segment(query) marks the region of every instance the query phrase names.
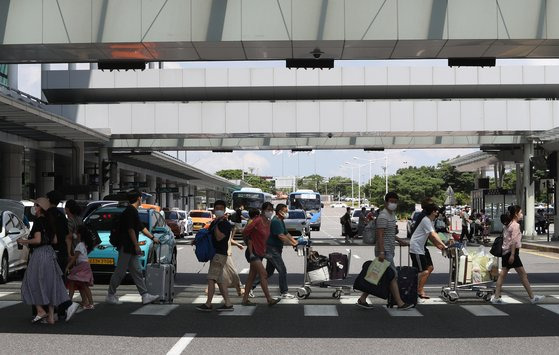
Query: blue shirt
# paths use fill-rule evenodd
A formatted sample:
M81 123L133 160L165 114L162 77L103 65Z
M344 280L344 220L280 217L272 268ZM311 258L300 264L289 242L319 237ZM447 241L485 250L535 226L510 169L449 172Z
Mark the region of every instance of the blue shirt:
M266 245L278 248L283 248L284 243L279 237L280 234L286 235L288 234L287 230L283 221L276 216L274 216L271 221L270 230L270 235Z

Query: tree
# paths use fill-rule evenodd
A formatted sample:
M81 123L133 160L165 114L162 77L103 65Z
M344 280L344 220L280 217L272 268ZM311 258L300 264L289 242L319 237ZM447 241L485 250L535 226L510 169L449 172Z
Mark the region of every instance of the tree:
M264 192L275 194L274 182L266 180L261 177L245 172L244 175L244 181L250 185L255 188L260 188ZM231 180L241 180L243 177L243 173L241 169L230 169L228 170L221 170L215 173L216 175Z

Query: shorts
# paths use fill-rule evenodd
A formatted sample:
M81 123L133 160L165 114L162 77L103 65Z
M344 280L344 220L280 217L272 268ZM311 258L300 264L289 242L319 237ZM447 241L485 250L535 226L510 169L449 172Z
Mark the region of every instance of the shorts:
M236 223L234 225L237 230L241 230L242 228L242 223L238 222L234 222Z
M213 280L217 282L217 281L221 279L226 265L228 256L220 254L216 254L210 262L210 264L207 277L208 280Z
M524 267L523 266L522 262L519 256L519 250L517 249L516 248L514 262L510 265L508 260L511 255L510 251L502 256L502 267L505 268L512 269L520 267Z
M249 252L248 248L245 252L245 257L248 263L250 263L253 261L263 261L264 257L253 253L252 257L249 253Z
M410 253L410 255L412 262L412 266L418 269L419 273L427 270L428 268L433 266L433 263L428 249L425 249L425 254L418 254Z

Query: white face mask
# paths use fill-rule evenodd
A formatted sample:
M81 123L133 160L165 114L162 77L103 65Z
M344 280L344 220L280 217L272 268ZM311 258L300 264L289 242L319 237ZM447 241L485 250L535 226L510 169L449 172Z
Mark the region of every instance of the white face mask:
M283 212L282 215L284 219L288 219L289 217L289 213L287 212Z
M388 203L387 208L389 209L387 210L394 211L397 209L397 203Z
M33 206L30 210L30 214L33 216L36 216L36 208L38 207Z
M220 218L224 216L224 211L222 210L215 210L214 213L217 218Z
M265 211L265 213L264 213L266 218L269 219L271 219L273 217L274 213L273 211Z

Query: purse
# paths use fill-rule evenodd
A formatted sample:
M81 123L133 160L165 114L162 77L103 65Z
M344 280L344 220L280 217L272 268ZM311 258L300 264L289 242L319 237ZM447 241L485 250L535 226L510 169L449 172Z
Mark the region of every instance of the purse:
M501 235L502 236L498 236L494 241L491 247L490 252L493 255L497 257L502 257L502 250L503 240L503 236Z

